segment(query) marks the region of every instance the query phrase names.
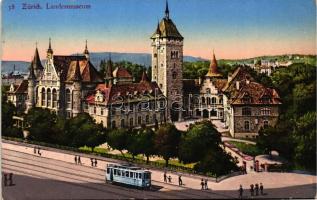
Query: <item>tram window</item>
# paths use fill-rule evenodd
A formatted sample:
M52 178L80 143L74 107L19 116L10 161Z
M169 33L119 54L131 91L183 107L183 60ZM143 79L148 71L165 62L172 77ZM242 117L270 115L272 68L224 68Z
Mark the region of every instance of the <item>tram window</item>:
M116 175L121 176L121 170L118 170L118 174Z
M126 171L126 177L129 177L129 173L130 172Z
M125 171L122 171L122 175L124 178L125 174Z
M144 174L144 179L148 179L149 178L147 173Z
M133 173L133 177L136 178L137 178L136 173Z
M118 170L114 169L114 175L117 175L117 171Z
M141 173L139 173L139 179L141 179Z
M107 174L111 173L110 172L110 169L108 167L107 169Z
M133 172L130 172L130 177L133 178Z

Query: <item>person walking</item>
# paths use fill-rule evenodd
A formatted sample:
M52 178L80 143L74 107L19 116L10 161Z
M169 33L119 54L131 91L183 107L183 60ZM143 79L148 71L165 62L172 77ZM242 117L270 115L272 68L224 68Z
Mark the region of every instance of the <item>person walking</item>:
M179 186L183 185L182 184L181 174L180 176L179 174Z
M250 190L251 196L254 196L254 185L252 183L250 186Z
M206 179L205 178L204 185L205 190L208 190L208 180Z
M34 154L36 154L36 147L34 147L34 148L33 151L34 149Z
M13 173L9 173L9 186L13 186Z
M91 166L93 167L94 166L94 162L93 158L90 158L91 162Z
M168 180L170 184L172 179L170 175L169 174L168 179Z
M77 156L76 154L74 158L75 164L79 164L77 162Z
M258 196L259 192L259 186L256 182L255 187L255 195Z
M4 186L7 186L7 182L8 178L7 175L9 174L4 173Z
M40 148L38 148L38 155L42 156L41 155Z
M164 182L167 182L167 178L166 171L164 173Z
M97 159L95 157L94 166L97 167Z
M263 195L263 190L264 188L262 183L260 183L260 194Z
M81 157L79 155L78 157L78 164L82 164L81 161Z
M204 181L205 180L201 179L201 190L204 190Z
M242 185L240 185L239 192L239 198L242 199L243 194L243 190Z

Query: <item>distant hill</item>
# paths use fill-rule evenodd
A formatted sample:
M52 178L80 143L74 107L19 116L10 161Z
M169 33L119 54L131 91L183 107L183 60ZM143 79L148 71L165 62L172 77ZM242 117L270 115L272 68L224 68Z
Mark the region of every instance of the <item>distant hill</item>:
M128 61L132 63L143 65L147 67L151 66L151 54L145 53L123 53L111 52L111 58L114 62L123 61ZM2 61L2 73L6 73L14 71L13 70L13 66L16 65L16 71L24 72L28 72L29 62L19 61ZM110 52L91 52L90 55L90 59L94 66L98 69L100 64L101 60L106 59L106 61L109 57ZM184 56L184 61L193 62L204 60L204 59L196 57L190 56ZM42 60L43 65L45 61L46 60ZM77 54L72 54L75 55Z

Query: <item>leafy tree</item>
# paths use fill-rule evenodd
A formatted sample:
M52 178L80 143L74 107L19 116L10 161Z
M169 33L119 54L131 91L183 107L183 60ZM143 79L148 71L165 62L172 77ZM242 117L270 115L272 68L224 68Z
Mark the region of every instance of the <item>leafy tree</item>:
M141 153L142 151L140 144L140 136L138 131L134 130L130 130L128 131L127 148L128 152L132 155L132 159L134 160L135 156Z
M221 134L214 128L213 124L209 121L204 121L196 124L189 129L187 133L182 135L182 139L180 145L179 155L179 159L183 161L185 163L190 163L197 162L203 159L208 152L218 147L221 142Z
M13 126L13 117L16 111L16 109L14 105L10 102L2 101L1 110L2 108L2 120L1 118L2 133L6 134L5 133L6 129Z
M160 127L157 132L155 139L155 147L157 152L159 156L162 156L165 161L166 167L168 166L168 162L170 158L176 157L178 154L178 149L181 136L181 133L176 128L173 124L165 124Z
M127 148L128 144L128 139L129 135L127 129L119 128L121 129L113 129L108 135L108 145L109 145L114 149L116 149L120 151L123 156L124 156L123 152L122 151Z
M26 122L30 127L26 129L31 133L29 134L28 139L45 142L50 143L55 143L53 135L57 132L54 128L56 121L57 116L48 109L36 108L29 109L29 111L25 118Z
M155 154L155 147L154 149L155 141L155 133L152 129L148 128L144 128L146 129L141 129L139 133L139 145L141 149L141 153L142 153L146 156L147 160L146 162L149 163L149 158L150 156Z
M216 176L217 177L230 173L231 171L235 171L239 169L238 168L235 160L220 147L218 147L208 152L202 160L197 163L194 167L195 170L201 172L206 173L210 173Z

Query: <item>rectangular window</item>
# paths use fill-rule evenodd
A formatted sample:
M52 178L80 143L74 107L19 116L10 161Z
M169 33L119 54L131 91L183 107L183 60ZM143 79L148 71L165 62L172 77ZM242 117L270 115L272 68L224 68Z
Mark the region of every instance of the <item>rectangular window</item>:
M133 178L133 172L130 172L130 177Z
M114 175L117 175L117 171L118 170L114 169Z
M116 171L119 173L117 173L119 177L120 175L121 177L121 170Z
M141 173L139 173L139 179L141 179Z
M129 177L129 171L126 171L126 177Z
M111 173L110 172L110 169L108 167L107 169L107 174Z

